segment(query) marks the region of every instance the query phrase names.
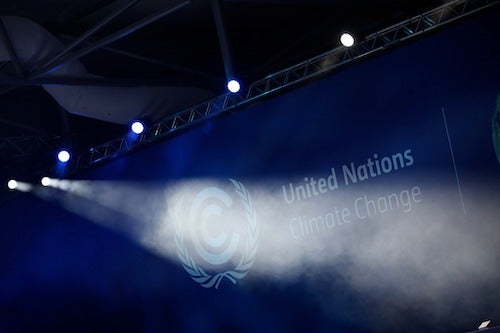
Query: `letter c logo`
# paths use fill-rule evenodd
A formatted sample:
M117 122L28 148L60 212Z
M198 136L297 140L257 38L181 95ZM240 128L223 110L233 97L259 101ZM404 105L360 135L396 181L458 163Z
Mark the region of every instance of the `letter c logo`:
M229 261L235 255L239 242L239 234L232 233L229 243L225 249L220 249L227 243L228 237L226 232L221 232L214 236L209 229L209 223L215 218L220 218L224 208L215 203L211 203L204 205L207 200L212 199L219 201L227 208L232 207L233 201L227 193L216 187L209 187L198 193L194 199L190 211L190 234L195 248L200 257L208 263L214 265L220 265ZM200 220L199 228L197 228L197 221ZM198 235L201 234L201 243ZM204 246L208 244L208 249Z

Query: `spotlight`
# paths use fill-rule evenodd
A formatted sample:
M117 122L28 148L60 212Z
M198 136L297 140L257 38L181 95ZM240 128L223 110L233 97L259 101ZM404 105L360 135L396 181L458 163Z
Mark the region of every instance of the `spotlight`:
M9 189L13 190L17 188L18 185L17 181L12 179L13 180L9 180L7 185Z
M133 133L137 134L141 134L143 132L145 128L143 123L139 121L134 121L131 126L131 129Z
M48 177L43 177L41 180L41 185L46 186L44 187L49 186L50 182L50 178Z
M71 156L68 150L64 149L63 149L59 151L57 156L59 161L63 163L65 163L69 161Z
M347 33L343 33L340 38L341 44L347 47L349 47L353 46L355 41L353 36L351 34Z
M227 84L227 88L230 92L235 93L237 93L240 89L240 84L237 80L231 79Z

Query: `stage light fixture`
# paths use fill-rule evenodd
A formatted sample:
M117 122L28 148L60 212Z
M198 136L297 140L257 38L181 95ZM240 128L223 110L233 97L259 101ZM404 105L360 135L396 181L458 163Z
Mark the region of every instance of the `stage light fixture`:
M69 161L71 157L71 156L68 150L64 149L63 149L59 151L57 155L59 161L63 163L65 163Z
M132 132L136 134L140 134L144 131L145 127L143 123L139 121L134 121L131 126L131 128Z
M7 185L9 189L13 190L17 188L18 184L16 180L10 179L12 180L9 180Z
M230 92L235 93L237 93L240 89L240 84L237 80L233 79L231 79L227 84L227 88Z
M50 182L50 178L48 177L43 177L41 180L41 185L46 186L44 187L49 186Z
M350 34L346 32L347 33L343 33L340 38L340 42L346 47L350 47L353 46L355 41L353 36Z

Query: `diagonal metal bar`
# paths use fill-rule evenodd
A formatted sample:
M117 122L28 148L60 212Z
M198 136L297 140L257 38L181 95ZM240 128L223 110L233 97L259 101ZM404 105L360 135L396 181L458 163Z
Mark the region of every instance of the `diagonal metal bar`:
M212 9L215 21L221 52L226 75L228 79L232 78L234 74L233 72L233 68L229 45L228 41L221 9L219 0L212 0Z
M71 165L71 172L74 173L159 140L179 131L193 126L207 120L233 111L269 95L332 71L354 62L359 59L385 50L390 47L401 46L402 42L432 31L439 27L499 3L499 1L479 0L456 0L366 37L365 40L349 49L340 47L268 76L261 80L256 81L247 89L246 94L224 94L170 116L151 126L136 141L131 141L126 135L91 148L77 158L76 163ZM454 6L454 11L449 10L448 6Z
M10 126L18 128L24 131L35 133L42 135L43 134L47 134L47 131L42 130L44 129L37 128L21 123L20 122L7 119L0 117L0 123Z
M101 145L93 147L86 153L79 156L75 165L72 165L73 171L84 168L135 149L144 144L156 141L159 138L164 137L198 123L212 117L219 115L237 107L244 99L240 96L236 94L225 94L203 103L199 104L188 110L177 113L150 127L136 140L132 139L128 136L123 136L107 142Z
M383 51L428 32L436 29L441 26L499 3L499 1L481 0L455 0L427 12L386 28L368 36L361 42L349 49L339 47L291 67L254 82L247 91L246 99L256 99L294 85L339 68L359 59L367 57L375 53ZM295 76L295 79L283 81L286 75Z
M25 79L14 77L0 77L0 85L7 85L11 88L22 86L60 85L75 86L106 86L127 87L150 86L199 86L199 79L191 78L181 78L183 79L173 78L158 79L148 78L110 78L88 77L63 77L52 76L48 77L44 77L31 79Z
M79 37L66 46L66 47L52 58L48 60L45 64L41 65L31 72L36 72L41 69L48 68L58 60L83 42L89 37L98 31L104 26L123 12L141 0L130 0L126 1L113 12L102 20L93 26Z
M60 136L20 136L16 137L0 137L0 161L4 162L11 162L15 159L21 159L28 158L43 148L51 148L60 140Z
M23 69L21 65L20 61L14 49L10 39L3 23L3 21L1 17L0 18L0 38L4 44L6 48L17 75L20 77L24 76L23 75Z
M174 70L179 72L183 72L205 78L213 80L222 80L222 78L215 76L217 75L202 72L194 69L179 65L175 64L167 63L163 61L132 52L119 49L115 47L105 46L101 47L101 49L109 52L117 54L134 59L162 67L170 70ZM73 40L73 37L66 35L61 35L61 39L62 38L69 40ZM85 44L89 45L92 43L89 41L84 41Z
M169 63L134 53L126 51L111 47L103 47L102 49L107 51L125 56L131 58L146 62L163 67L170 70L174 70L178 72L182 72L193 75L214 80L221 80L221 78L214 75L215 74L210 74L180 65Z
M30 75L30 78L36 78L53 71L67 63L80 58L92 52L97 49L107 45L120 39L140 29L145 26L150 24L185 6L191 2L187 0L181 2L177 1L177 4L147 17L128 26L112 34L93 44L83 48L73 54L70 54L60 59L50 66L45 67L38 70Z

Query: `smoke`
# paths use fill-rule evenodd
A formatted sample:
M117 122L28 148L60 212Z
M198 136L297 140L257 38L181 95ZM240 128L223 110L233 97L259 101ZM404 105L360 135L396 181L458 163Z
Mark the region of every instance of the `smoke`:
M335 298L338 288L325 294L325 289L316 286L340 279L345 286L353 290L367 304L376 304L366 312L371 314L373 318L364 318L367 329L375 324L385 323L386 327L379 330L398 331L402 329L397 316L401 311L421 317L419 322L425 322L431 327L441 327L445 331L452 330L453 325L459 323L463 312L480 316L486 304L496 304L500 296L497 285L500 280L499 215L497 205L499 195L484 185L471 190L467 202L468 212L464 215L456 197L454 188L437 189L427 186L423 191L423 204L407 214L388 214L357 225L349 225L341 232L342 236L334 238L341 243L332 251L328 251L328 244L323 251L307 252L304 262L314 262L314 273L310 280L311 292L324 302L326 311L333 311L326 297ZM448 318L455 313L456 323L442 323L443 318ZM350 316L349 320L356 320L347 310L344 316ZM477 317L478 323L484 317ZM417 328L404 328L408 331Z
M437 322L446 314L457 311L472 311L488 298L498 299L500 293L495 289L500 281L500 268L498 195L485 183L468 188L466 200L467 211L464 215L455 185L437 187L431 184L398 184L391 187L357 187L289 203L284 200L281 184L242 183L207 179L158 184L82 181L62 181L52 183L53 188L35 188L34 193L42 198L59 202L63 207L108 228L123 233L149 250L171 261L189 268L203 267L208 272L223 268L245 267L246 277L241 283L250 284L265 280L283 283L305 278L308 282L308 293L317 298L326 312L335 310L330 306L340 284L352 290L369 304L384 303L385 309L375 307L370 312L374 318L365 318L368 327L371 320L384 318L388 329L394 329L396 312L403 309L427 316L426 322ZM232 260L212 267L202 260L205 250L216 255L231 254ZM230 244L239 246L230 251ZM220 284L231 283L223 279Z

